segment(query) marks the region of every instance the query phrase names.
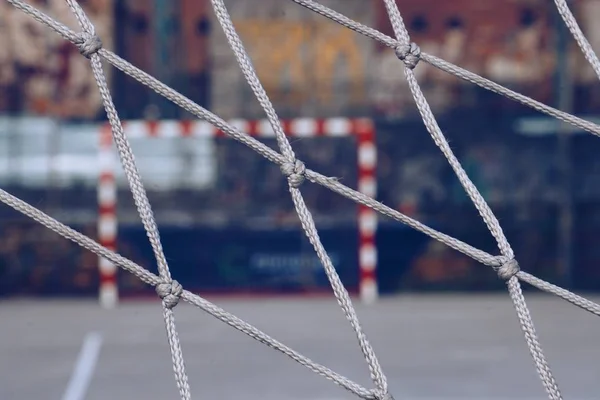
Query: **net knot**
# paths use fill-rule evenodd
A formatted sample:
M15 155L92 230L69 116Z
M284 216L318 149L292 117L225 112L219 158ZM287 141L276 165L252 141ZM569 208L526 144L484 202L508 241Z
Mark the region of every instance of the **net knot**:
M515 259L510 259L504 263L497 269L497 273L500 278L507 281L517 274L520 270L520 267L518 263Z
M288 177L288 182L292 187L297 188L304 182L305 178L305 174L306 168L303 162L299 160L295 160L294 162L286 162L281 165L281 169L282 173Z
M79 52L84 56L89 59L93 55L97 53L103 46L101 39L95 34L85 32L81 35L79 41L75 43L79 49Z
M178 303L183 292L183 287L175 280L171 280L173 281L160 283L156 287L156 291L158 295L163 301L166 307L170 309L174 308Z
M398 58L403 61L406 66L411 69L415 68L420 60L421 56L421 50L419 46L413 42L409 44L407 43L399 44L395 49L395 53Z

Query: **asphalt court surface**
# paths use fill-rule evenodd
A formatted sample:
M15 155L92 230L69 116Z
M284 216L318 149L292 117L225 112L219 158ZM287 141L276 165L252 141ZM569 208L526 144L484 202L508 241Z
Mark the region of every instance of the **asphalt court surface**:
M156 301L132 301L124 303L116 310L104 310L91 300L24 300L0 301L0 400L84 400L178 399L160 304ZM355 304L363 327L370 340L386 374L395 399L433 400L438 399L546 399L545 393L527 349L514 309L507 294L481 296L402 296L387 298L372 306ZM201 311L186 304L179 304L175 312L193 399L328 400L355 399L352 394ZM371 389L369 373L349 324L333 298L285 298L255 299L209 298L219 305L308 357ZM581 400L598 399L600 391L600 319L561 300L544 295L526 294L527 299L541 343L565 399Z

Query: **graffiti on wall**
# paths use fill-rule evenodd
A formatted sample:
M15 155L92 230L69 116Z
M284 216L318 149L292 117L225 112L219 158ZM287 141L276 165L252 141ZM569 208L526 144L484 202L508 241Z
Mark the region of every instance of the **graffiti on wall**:
M101 111L101 98L89 65L89 61L80 55L76 47L49 30L28 15L3 2L0 6L0 113L9 113L33 115L55 115L65 119L84 119L96 117ZM102 39L104 48L113 49L113 0L87 0L80 5L94 24L97 33ZM67 25L71 29L76 31L80 28L72 12L64 1L54 0L32 0L31 5L43 12ZM111 82L111 69L106 68L107 82Z
M239 0L228 7L235 27L249 55L260 79L275 106L281 114L321 116L348 114L360 107L364 110L368 100L369 73L374 45L373 41L337 24L314 15L293 4L278 2L267 16L260 10L247 10L248 1ZM212 81L212 108L217 114L230 118L240 117L253 118L262 115L253 95L244 79L239 66L217 21L213 21L215 28L211 37ZM372 6L366 2L346 1L341 6L347 15L369 25Z
M320 102L325 103L332 101L337 75L344 75L348 82L350 101L359 101L365 93L365 68L360 48L352 31L324 22L306 24L300 21L277 21L266 24L258 20L243 20L236 22L237 28L252 56L253 62L261 81L267 90L281 100L304 102L316 95ZM292 90L281 90L287 87Z

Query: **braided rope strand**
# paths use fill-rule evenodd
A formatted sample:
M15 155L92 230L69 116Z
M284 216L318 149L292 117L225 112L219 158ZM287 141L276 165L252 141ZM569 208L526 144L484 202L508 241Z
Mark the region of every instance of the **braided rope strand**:
M521 94L511 90L499 84L428 53L422 52L420 56L421 60L443 71L453 75L458 78L477 85L482 88L504 96L545 114L561 120L588 132L600 137L600 126L591 122L554 108ZM372 28L351 19L313 0L290 0L348 28L377 41L386 46L394 49L405 43L399 41Z
M117 111L114 105L106 80L100 58L97 53L102 48L102 42L96 35L94 26L78 3L74 0L66 0L68 5L75 15L83 32L79 46L81 54L90 60L91 66L111 127L122 165L129 184L135 203L153 250L158 266L159 276L165 282L171 282L172 280L160 240L157 226L143 185L135 161L132 149L126 137ZM185 368L181 346L176 329L174 314L172 308L176 302L169 304L163 299L164 318L168 341L172 358L172 363L176 382L181 398L187 400L191 398L190 388Z
M367 363L373 381L382 395L387 395L387 381L375 354L359 322L348 292L342 283L320 239L311 214L305 203L299 187L304 179L305 168L303 163L297 160L288 139L283 131L280 121L274 108L259 80L248 55L235 29L223 0L212 0L213 9L218 20L236 57L245 78L265 112L274 131L282 155L287 159L287 163L282 165L282 172L288 176L289 190L292 197L297 214L306 235L313 246L330 282L331 287L338 302L356 335L360 348Z
M214 317L242 332L256 340L286 355L298 363L323 376L351 392L364 399L376 399L373 391L368 390L350 380L311 360L277 341L253 326L204 299L190 292L182 290L180 298L200 308ZM163 281L160 277L113 251L106 248L79 232L63 224L36 208L5 191L0 188L0 201L10 207L69 240L94 253L107 259L119 267L134 275L147 284L156 287L158 292L162 292Z
M519 280L514 276L519 270L518 264L514 258L513 250L507 240L497 219L483 197L469 178L451 149L447 140L439 127L426 99L421 90L413 71L416 64L415 60L410 63L405 61L405 75L418 109L429 133L448 161L466 192L479 212L491 233L496 240L501 253L509 260L497 270L501 278L508 279L509 294L517 311L518 317L525 336L526 341L545 389L552 400L558 400L562 398L560 392L546 360L540 345L520 287ZM409 35L404 25L397 5L395 0L383 0L395 33L399 41L407 41ZM415 55L420 55L419 51L414 51Z
M252 149L262 156L275 164L280 165L286 162L284 157L252 136L241 132L235 127L227 123L221 118L200 106L150 75L142 71L112 52L103 48L97 53L115 67L197 117L210 123L221 130L227 135ZM385 205L367 196L317 172L306 169L305 177L312 182L323 186L351 200L371 208L395 220L411 227L486 265L497 266L503 263L497 257L475 248L457 239L444 234ZM66 39L74 36L73 43L77 43L79 37L65 26L54 30ZM24 7L27 13L44 14L39 11L30 7ZM8 2L20 4L22 0L7 0ZM55 23L51 28L61 23Z

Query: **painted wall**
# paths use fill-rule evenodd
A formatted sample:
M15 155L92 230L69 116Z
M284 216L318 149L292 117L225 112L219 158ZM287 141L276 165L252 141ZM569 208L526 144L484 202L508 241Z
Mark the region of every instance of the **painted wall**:
M365 114L368 107L369 73L374 42L315 14L294 3L268 0L261 1L261 7L255 7L253 0L236 0L227 2L228 9L238 32L250 56L259 77L276 108L282 116L323 116ZM211 38L212 70L212 109L223 117L262 117L261 109L251 93L219 24L213 19L213 32ZM363 23L372 25L374 16L372 2L360 0L336 0L323 3Z

